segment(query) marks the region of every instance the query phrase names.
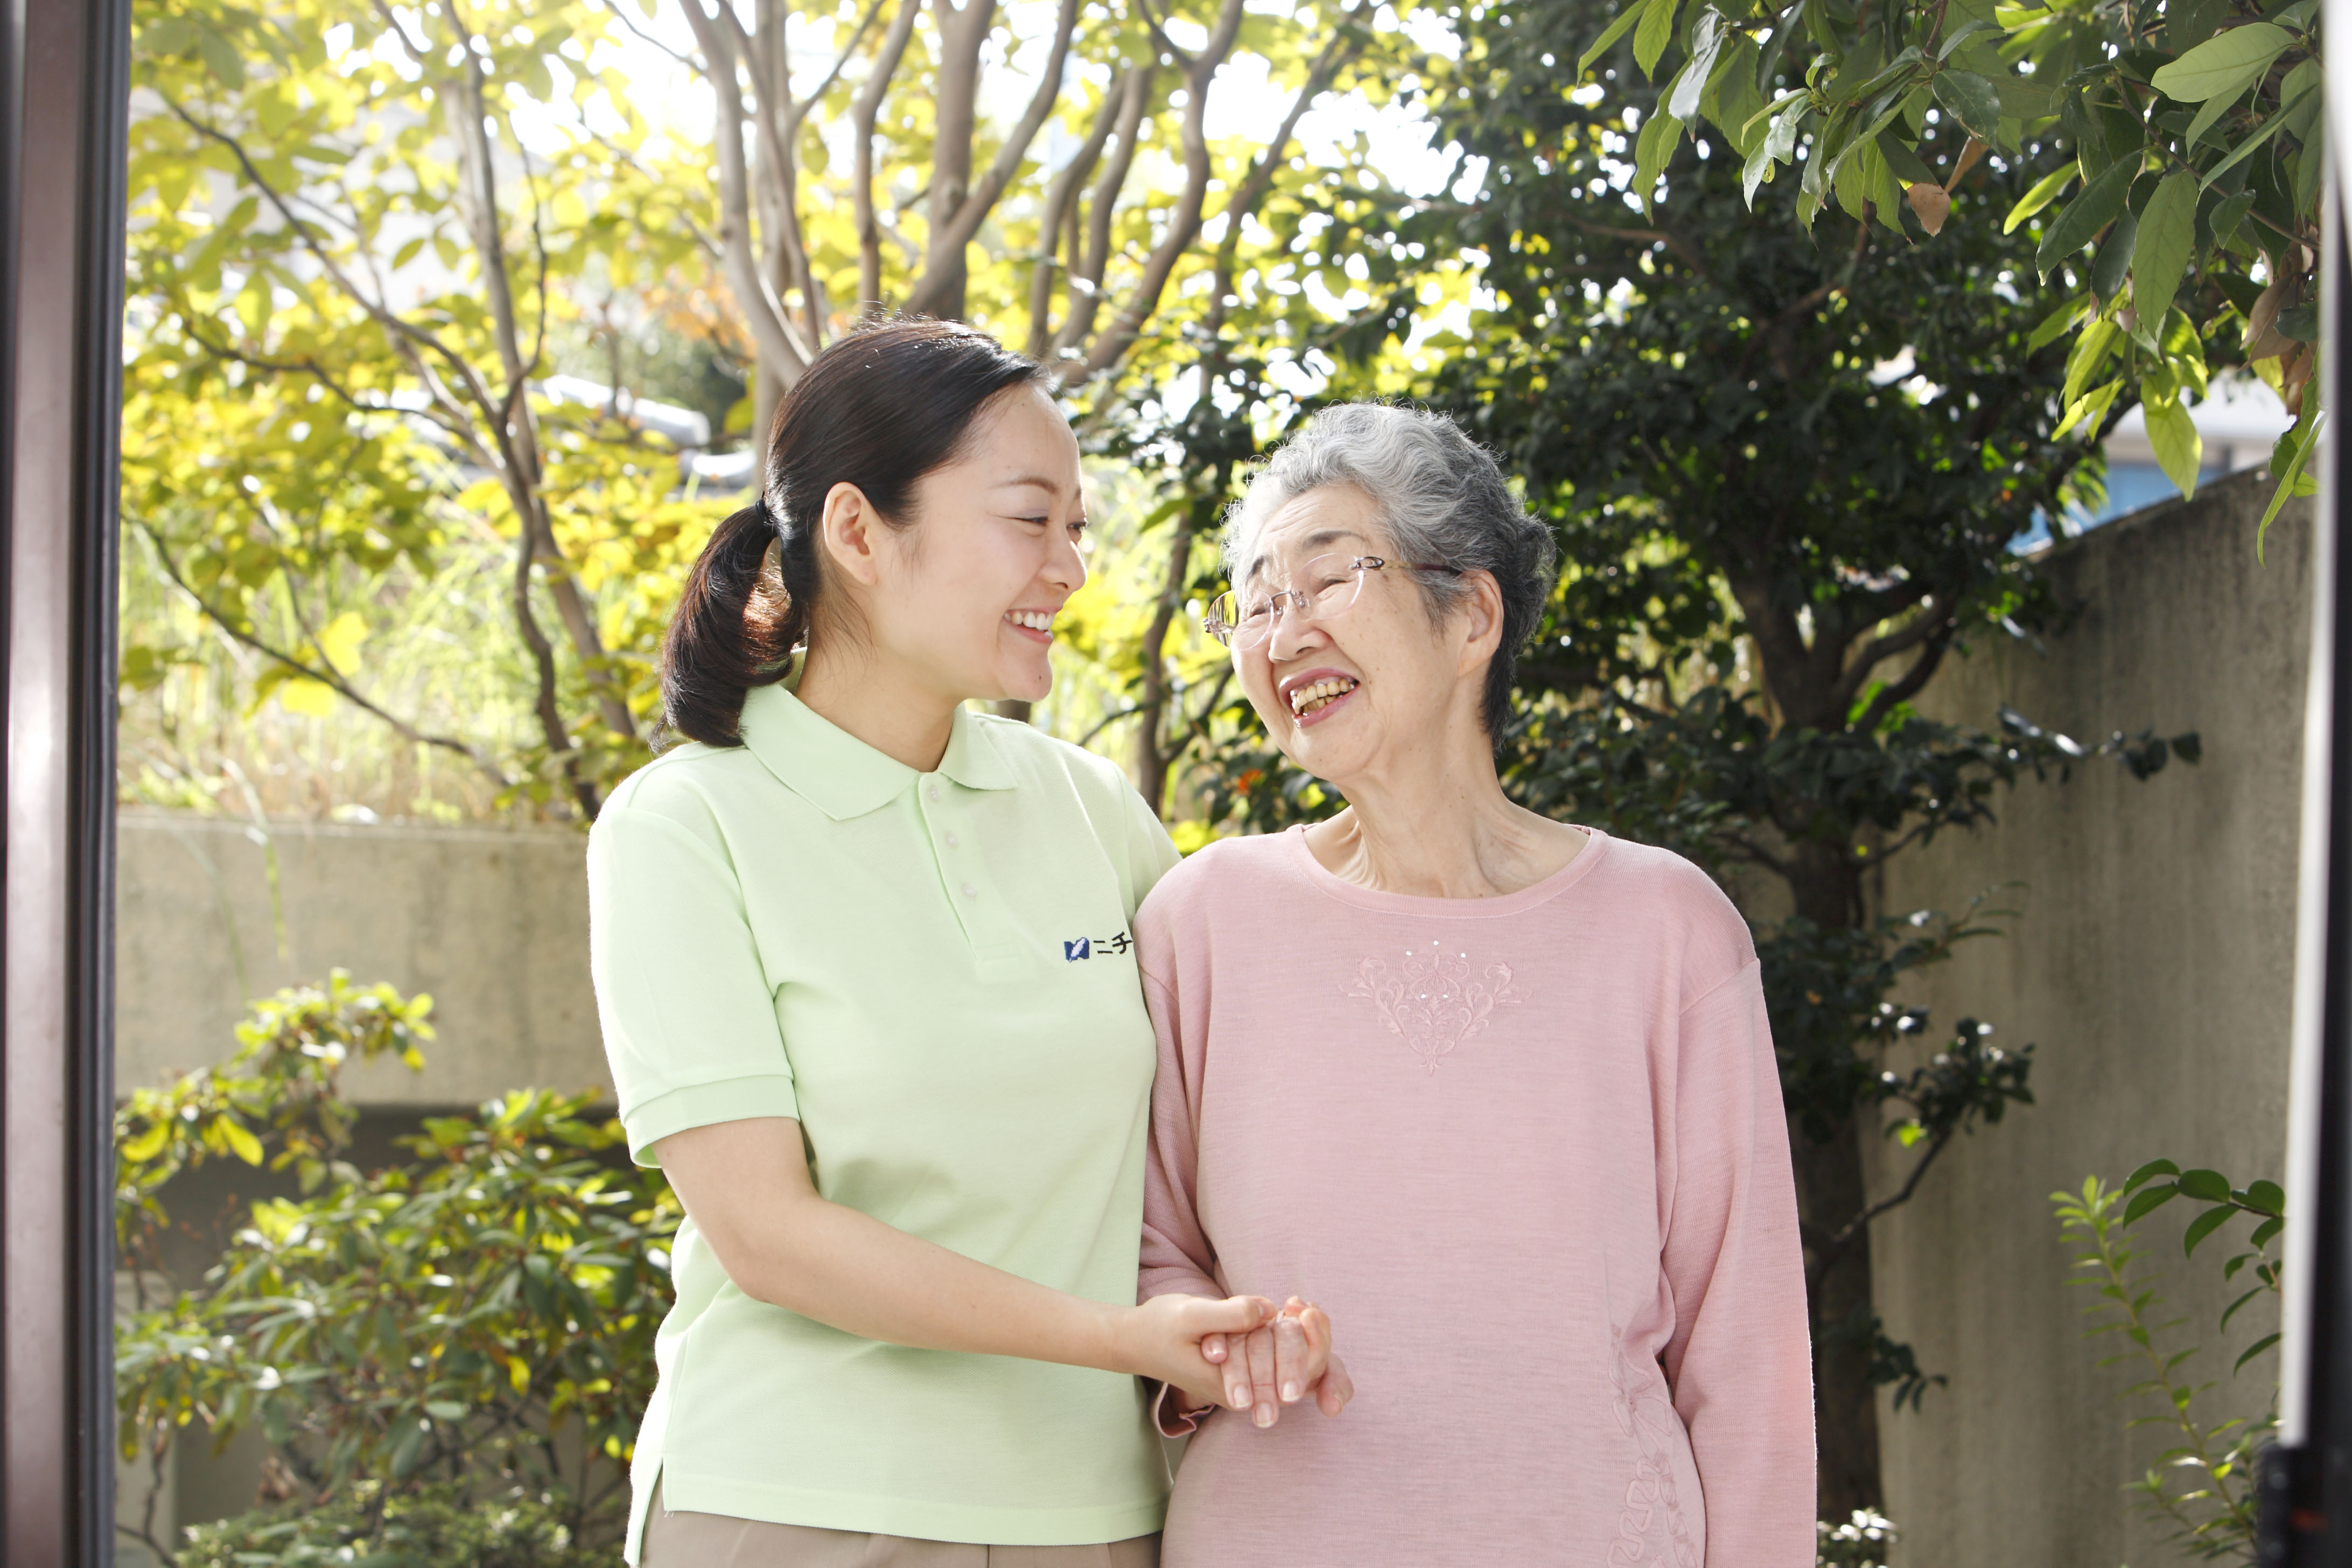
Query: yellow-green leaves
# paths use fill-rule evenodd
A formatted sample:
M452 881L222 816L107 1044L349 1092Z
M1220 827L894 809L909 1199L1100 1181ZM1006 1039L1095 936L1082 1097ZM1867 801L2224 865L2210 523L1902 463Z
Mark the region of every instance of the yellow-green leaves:
M2160 468L2184 496L2193 495L2201 461L2201 437L2177 394L2161 397L2147 395L2143 396L2143 410L2149 441Z
M2045 278L2060 263L2090 243L2096 235L2123 214L2131 185L2140 170L2139 160L2136 157L2113 163L2093 179L2051 226L2035 258L2039 271Z
M1645 75L1654 75L1657 63L1672 37L1679 0L1646 0L1634 37L1635 59Z
M2284 28L2264 22L2255 22L2221 33L2152 74L2151 84L2172 98L2184 102L2200 102L2242 91L2267 69L2271 63L2294 41Z
M1577 67L1579 76L1589 70L1595 60L1625 34L1642 21L1649 8L1649 0L1630 0L1618 16L1580 58Z
M2192 254L2199 183L2194 173L2177 169L2161 181L2141 216L2130 266L2135 307L2144 319L2160 319L2168 309Z
M2053 201L2079 174L2079 165L2070 163L2038 181L2011 210L2004 222L2003 234L2011 233Z
M1934 91L1938 101L1952 111L1970 132L1990 143L1999 136L2000 103L1992 83L1985 78L1967 70L1947 69L1938 72L1934 79Z
M1697 120L1715 64L1729 33L1721 15L1711 7L1702 11L1695 24L1691 58L1679 73L1666 96L1665 111L1685 124Z
M1636 142L1636 170L1634 189L1648 210L1654 189L1681 138L1684 122L1669 113L1661 111L1653 115L1642 127Z

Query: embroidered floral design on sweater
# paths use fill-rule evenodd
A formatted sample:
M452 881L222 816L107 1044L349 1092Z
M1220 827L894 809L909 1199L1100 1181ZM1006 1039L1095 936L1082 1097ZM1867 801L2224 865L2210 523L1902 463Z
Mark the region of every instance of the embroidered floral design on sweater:
M1624 1495L1617 1539L1612 1542L1607 1561L1611 1568L1672 1561L1675 1568L1699 1568L1700 1557L1683 1518L1673 1462L1675 1436L1680 1417L1628 1352L1622 1331L1612 1325L1614 1399L1612 1408L1619 1426L1633 1449L1634 1472Z
M1512 968L1500 963L1486 965L1480 978L1472 979L1473 964L1466 952L1447 954L1434 940L1425 949L1405 952L1398 976L1391 978L1385 961L1365 958L1347 994L1373 1001L1390 1030L1403 1040L1433 1076L1442 1059L1484 1029L1496 1005L1524 1002L1526 995L1512 985Z

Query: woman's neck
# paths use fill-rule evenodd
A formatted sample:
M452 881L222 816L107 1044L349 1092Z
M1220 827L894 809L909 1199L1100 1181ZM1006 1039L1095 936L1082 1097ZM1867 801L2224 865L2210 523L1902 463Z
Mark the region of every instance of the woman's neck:
M1559 872L1582 850L1589 836L1516 805L1504 795L1483 734L1474 752L1447 758L1425 754L1412 765L1349 782L1343 790L1350 807L1306 834L1310 850L1325 868L1344 879L1372 889L1421 897L1478 899L1511 894Z
M842 647L836 638L810 647L794 695L812 710L848 734L920 773L935 771L945 754L960 699L934 689L891 660L873 657L866 649Z

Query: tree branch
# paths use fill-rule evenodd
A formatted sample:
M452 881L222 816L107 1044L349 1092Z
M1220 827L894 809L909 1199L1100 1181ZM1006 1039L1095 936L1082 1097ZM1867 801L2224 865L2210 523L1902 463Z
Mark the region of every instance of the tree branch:
M880 13L885 0L874 0L854 30L848 42L835 59L828 73L812 92L801 99L787 115L785 129L788 134L796 134L808 113L835 84Z
M1226 314L1244 219L1254 216L1272 185L1276 169L1286 156L1298 122L1315 100L1327 90L1339 68L1360 52L1364 40L1355 25L1372 0L1356 0L1341 13L1332 35L1308 71L1282 123L1221 212L1227 222L1216 255L1206 330L1213 346L1219 342ZM1210 359L1223 358L1221 352L1213 350ZM1203 360L1204 375L1211 361Z
M873 200L875 124L881 104L908 44L923 0L900 0L900 5L877 55L874 65L852 103L854 161L852 189L855 222L860 247L859 310L869 318L879 314L883 307L881 276L881 229Z
M320 668L276 647L239 625L199 594L184 577L161 534L142 518L133 522L147 538L164 572L207 621L238 642L302 677L323 684L357 707L380 720L408 742L450 751L467 759L504 789L513 782L478 748L457 738L423 731L371 700L331 669Z
M1121 360L1156 309L1171 275L1197 234L1212 170L1204 132L1204 114L1209 88L1236 39L1244 14L1244 0L1223 0L1216 25L1201 54L1192 61L1186 74L1187 97L1181 126L1181 141L1187 176L1182 193L1161 241L1146 264L1142 277L1109 326L1098 335L1086 356L1080 380L1090 379Z
M1039 247L1031 289L1029 357L1042 360L1049 350L1051 336L1049 322L1055 250L1079 186L1099 161L1119 108L1125 102L1125 72L1108 89L1085 141L1050 184L1039 222ZM1066 266L1074 266L1079 259L1074 241Z
M1127 74L1115 132L1118 142L1109 161L1104 164L1088 198L1086 240L1083 255L1074 253L1069 276L1070 297L1066 319L1055 337L1051 352L1056 359L1066 355L1091 330L1104 296L1102 284L1108 267L1115 207L1136 154L1140 125L1157 72L1148 67L1133 67Z
M710 68L706 74L717 98L714 129L719 164L720 238L726 275L751 327L757 351L782 384L790 386L805 368L811 356L793 331L783 307L761 274L752 247L747 152L741 136L745 113L734 47L699 0L684 0L683 7Z
M1142 16L1151 37L1180 68L1189 73L1194 63L1193 57L1172 41L1148 0L1135 0L1136 7Z
M1708 270L1702 257L1686 238L1664 228L1622 228L1596 224L1564 212L1560 216L1580 231L1593 236L1647 245L1663 244L1668 247L1702 279L1708 278Z
M1835 689L1835 700L1840 709L1849 709L1869 680L1871 671L1884 660L1929 639L1948 622L1946 617L1931 609L1915 616L1896 631L1874 637L1853 655ZM1907 597L1908 603L1900 603L1879 617L1881 621L1913 606L1927 605L1932 596L1923 585L1908 585L1899 599Z
M1937 668L1948 646L1954 627L1947 621L1942 623L1941 634L1926 640L1926 645L1908 670L1895 681L1881 689L1853 725L1858 733L1870 733L1885 713L1922 690Z
M1955 1134L1956 1127L1947 1127L1935 1135L1899 1191L1867 1206L1831 1237L1822 1254L1821 1268L1823 1273L1843 1251L1877 1218L1911 1200L1927 1171Z
M911 313L928 313L955 280L963 277L963 254L971 238L1003 194L1060 96L1063 76L1078 17L1078 0L1061 0L1049 59L1021 120L1005 139L990 168L958 206L945 229L931 236L932 255L940 259L951 253L956 259L950 272L941 272L941 260L932 262L911 289L906 309ZM967 5L978 5L981 0L966 0Z

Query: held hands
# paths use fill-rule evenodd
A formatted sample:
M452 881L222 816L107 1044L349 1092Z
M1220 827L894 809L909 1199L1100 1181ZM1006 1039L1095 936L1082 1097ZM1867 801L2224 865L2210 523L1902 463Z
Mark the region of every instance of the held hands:
M1294 1296L1278 1311L1266 1298L1244 1296L1222 1300L1173 1295L1156 1298L1135 1308L1129 1320L1133 1370L1174 1386L1190 1410L1215 1405L1247 1413L1261 1429L1275 1425L1283 1405L1297 1403L1311 1393L1325 1415L1336 1417L1353 1395L1352 1381L1331 1348L1331 1323L1320 1308Z
M1337 1417L1353 1395L1352 1384L1340 1360L1331 1352L1331 1321L1319 1307L1293 1295L1272 1321L1250 1331L1236 1345L1228 1335L1210 1335L1202 1342L1202 1358L1224 1368L1221 1397L1216 1402L1237 1411L1247 1411L1256 1427L1271 1427L1279 1417L1280 1405L1297 1403L1310 1393L1326 1417Z

